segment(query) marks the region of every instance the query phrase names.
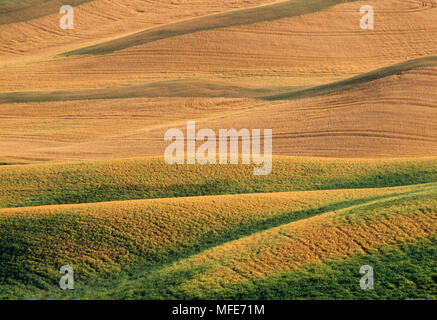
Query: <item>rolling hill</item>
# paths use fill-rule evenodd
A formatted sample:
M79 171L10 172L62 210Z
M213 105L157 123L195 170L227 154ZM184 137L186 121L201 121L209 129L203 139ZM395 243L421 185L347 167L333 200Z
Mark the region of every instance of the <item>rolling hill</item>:
M437 80L436 57L426 57L383 68L338 82L306 89L295 89L279 88L261 89L238 87L204 81L187 81L165 82L150 85L90 90L47 92L0 93L0 103L4 116L0 154L0 159L6 157L57 160L89 160L113 158L115 153L121 158L163 155L167 143L163 139L165 132L172 127L186 131L186 120L196 120L197 128L210 128L217 132L220 128L268 128L273 130L273 149L275 154L323 157L420 157L437 155L437 112L435 84ZM24 121L27 125L26 130L15 125ZM271 95L268 90L281 90L281 94ZM28 147L12 150L17 143ZM41 117L41 107L47 115ZM23 120L22 113L28 114Z
M437 87L437 2L433 0L275 0L178 0L144 1L79 0L69 2L75 9L74 30L59 29L61 0L5 0L0 5L0 299L437 299ZM185 133L187 121L196 121L196 129L273 129L273 166L270 175L254 176L254 164L169 165L163 160L165 131L174 127ZM74 267L75 290L59 290L59 268L65 264ZM365 264L375 268L375 290L360 290L360 269ZM359 9L366 4L375 9L375 29L361 30Z
M270 259L270 255L257 248L276 251L276 246L291 246L310 241L304 248L309 253L302 255L296 248L283 251L290 261L277 257L276 263L280 263L286 270L312 263L319 254L310 248L321 248L326 255L322 260L332 257L340 258L353 255L357 248L365 251L377 245L411 239L421 239L435 234L435 184L392 188L327 190L226 196L214 196L96 203L0 209L2 260L3 295L12 287L16 286L18 297L23 291L19 288L25 286L41 295L54 291L59 265L69 264L73 266L78 274L77 281L84 284L110 273L147 265L151 268L161 266L163 272L170 268L171 272L178 272L179 265L194 267L190 259L208 265L212 263L223 271L215 269L208 274L219 279L240 279L230 275L222 278L224 271L228 269L230 259L235 256L243 268L254 266L258 271L246 271L253 279L266 278L282 270L273 264L270 272L266 265L254 263L250 255L246 263L241 256L253 252L261 259ZM359 232L357 240L346 236L355 230ZM205 287L193 278L187 285ZM277 237L286 232L293 235L294 243L286 236ZM191 255L187 263L183 258ZM196 255L211 246L215 247ZM333 245L333 254L328 252ZM255 276L259 271L264 276ZM207 290L210 295L215 290Z

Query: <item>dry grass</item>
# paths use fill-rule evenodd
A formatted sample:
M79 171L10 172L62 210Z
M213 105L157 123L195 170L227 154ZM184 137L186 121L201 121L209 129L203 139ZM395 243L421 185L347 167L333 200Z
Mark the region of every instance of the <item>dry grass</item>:
M197 32L137 46L102 56L73 57L65 59L55 59L45 56L42 61L31 64L15 64L0 69L0 87L5 91L92 88L112 87L117 85L142 84L154 81L199 78L210 80L230 80L239 85L257 85L263 87L274 85L291 86L313 85L341 79L387 65L418 57L437 54L437 49L434 44L435 32L436 10L432 9L436 2L386 0L365 2L374 6L378 14L377 28L373 31L362 31L359 26L359 9L363 2L344 3L323 11L296 17L252 24L244 26ZM102 32L111 40L124 29L111 26ZM91 19L87 27L93 40L97 37L95 29L90 27L100 23ZM56 26L43 28L60 34ZM69 43L61 43L59 48L68 49ZM82 6L91 6L99 3L92 2ZM21 34L16 32L7 32L7 37L11 34ZM79 16L78 21L87 21ZM27 39L38 38L27 35ZM125 20L122 25L129 25ZM53 37L58 40L59 35Z
M437 67L430 65L416 68L368 82L358 83L346 89L333 87L331 94L287 101L262 101L244 98L142 98L77 101L3 104L0 114L3 120L1 124L0 157L26 157L53 160L81 160L134 157L163 154L168 143L163 141L165 131L175 127L185 130L187 120L196 120L196 129L209 128L217 131L222 128L273 128L273 154L308 156L339 157L417 157L437 155L437 103L437 95L434 89L437 78ZM154 96L176 89L172 94L188 95L192 94L207 95L214 91L214 87L164 87L152 87L148 93ZM109 94L117 94L116 90L108 90ZM225 96L227 90L219 88Z
M228 113L241 112L260 103L247 99L205 98L143 98L121 99L90 101L74 101L27 103L1 105L0 121L0 158L29 158L53 160L77 160L92 159L121 158L161 154L164 149L159 149L149 142L156 137L156 132L160 132L168 126L175 126L186 125L186 121L206 116L210 118L222 117ZM133 134L138 138L130 138ZM163 142L162 136L158 139Z
M258 102L250 99L269 92L283 91L285 86L300 86L314 85L344 78L407 59L437 54L434 38L437 18L433 1L410 1L388 0L370 2L378 13L377 26L372 32L359 29L359 8L363 2L343 3L322 11L300 16L190 33L139 45L104 55L54 58L49 49L64 50L69 46L81 47L91 38L102 40L138 30L138 23L146 17L156 21L142 29L200 15L268 3L263 1L236 2L223 0L210 7L204 4L194 11L199 2L175 3L169 0L156 11L149 9L156 5L148 2L143 13L137 10L143 2L131 0L123 4L102 0L82 4L78 9L77 28L69 37L56 33L50 36L43 30L52 30L52 15L35 20L1 26L0 36L2 47L6 51L0 71L1 108L0 115L0 159L87 160L163 155L167 143L162 140L166 130L175 127L184 128L186 120L197 120L197 128L273 128L273 153L284 155L339 157L417 157L437 155L436 90L437 68L430 65L351 87L346 91L294 101ZM42 42L47 53L43 56L33 52ZM39 20L48 22L30 34L27 29L39 26ZM104 99L74 102L67 99ZM234 99L210 99L206 97L234 97ZM11 62L16 55L24 61ZM96 17L103 7L105 15ZM31 90L25 94L15 93L22 90ZM126 29L118 28L121 23ZM164 83L157 80L171 80Z
M58 52L68 47L73 48L78 46L97 42L128 34L136 31L154 27L175 21L190 19L198 16L255 6L275 2L275 0L253 0L243 1L221 0L217 1L191 0L187 1L177 0L160 0L158 5L156 1L127 0L120 3L108 0L73 0L69 4L75 6L75 31L65 31L60 29L58 23L61 16L58 12L60 7L65 3L56 0L46 1L37 0L17 1L13 2L6 0L0 8L0 54L2 62L21 61L45 56L50 52Z
M222 119L196 123L197 127L220 128L273 128L273 150L275 154L333 157L409 157L429 155L437 155L437 94L435 88L437 73L437 67L426 67L408 71L399 75L394 75L366 83L356 85L353 89L331 93L330 95L275 103L249 111L243 117Z

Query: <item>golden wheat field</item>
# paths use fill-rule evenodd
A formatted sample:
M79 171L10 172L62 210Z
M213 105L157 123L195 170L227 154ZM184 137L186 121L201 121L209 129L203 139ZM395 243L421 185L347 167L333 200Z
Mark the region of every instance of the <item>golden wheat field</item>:
M0 299L126 299L159 300L238 299L242 300L353 299L437 299L437 2L433 0L150 0L71 0L68 19L61 0L4 0L0 2ZM372 267L372 285L363 288L361 266ZM64 266L74 269L74 286L70 277L67 290L62 286ZM236 139L221 132L235 128ZM167 161L182 151L181 162Z

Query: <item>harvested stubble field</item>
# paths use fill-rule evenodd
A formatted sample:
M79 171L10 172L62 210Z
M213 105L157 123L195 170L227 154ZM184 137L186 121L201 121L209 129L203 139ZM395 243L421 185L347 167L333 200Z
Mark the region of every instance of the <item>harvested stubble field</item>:
M79 0L69 2L76 9L74 30L59 29L61 0L8 0L0 2L0 299L237 299L437 299L437 44L437 2L433 0L386 0L372 1L338 0L224 0L216 1L184 0L143 1ZM270 175L253 176L254 165L169 165L161 159L167 144L162 137L169 128L178 128L185 133L187 120L196 120L196 128L273 129L273 167ZM359 285L361 265L373 265L376 274L375 290L362 290ZM59 290L60 266L72 265L75 272L75 290ZM359 25L361 5L373 5L375 12L375 29L363 31Z

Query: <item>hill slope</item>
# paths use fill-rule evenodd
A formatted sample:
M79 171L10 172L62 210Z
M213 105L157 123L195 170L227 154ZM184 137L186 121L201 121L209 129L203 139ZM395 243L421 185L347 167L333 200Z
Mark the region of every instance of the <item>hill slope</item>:
M436 13L432 6L434 2L388 0L367 2L378 12L378 29L370 31L361 30L359 23L361 2L313 1L323 5L312 13L294 16L303 13L299 6L309 1L284 1L274 6L295 6L288 14L292 17L273 20L264 12L269 5L250 10L262 10L255 18L266 21L216 29L188 33L130 47L104 55L80 56L57 58L47 52L42 55L31 54L31 49L23 48L20 52L28 52L27 57L0 68L0 86L5 91L90 89L142 84L167 80L198 78L214 81L231 81L234 85L263 87L278 86L302 86L317 85L343 79L406 60L437 54L434 44ZM97 31L106 24L91 18L88 29L93 31L88 37L130 42L132 32L111 24L104 28L103 35L97 36ZM43 29L53 30L55 40L63 39L66 33L57 29L57 18L50 27L45 25ZM77 39L60 45L49 52L58 53L68 47L77 47ZM214 14L200 18L198 26L201 30L214 21ZM171 19L157 28L169 27ZM13 30L5 35L22 32ZM339 3L324 10L326 4L331 5ZM194 19L182 23L196 23ZM124 31L124 37L116 36ZM288 13L279 9L279 14ZM82 6L92 6L93 2ZM415 43L411 47L405 43ZM153 29L146 28L146 33Z
M72 159L83 160L113 158L115 153L121 158L155 155L162 155L168 143L163 141L164 133L171 128L179 128L185 132L187 120L196 120L197 128L210 128L217 132L223 128L256 128L273 130L273 153L285 155L339 157L392 157L437 156L437 97L435 87L437 80L436 57L428 57L395 65L331 84L300 90L296 88L294 92L260 98L268 91L281 90L286 93L287 88L245 88L216 82L192 81L167 82L141 86L77 91L13 93L0 94L0 100L5 119L0 125L3 135L0 157L43 159ZM45 108L50 117L41 117L41 107ZM15 124L24 122L30 125L25 130ZM26 149L13 148L17 143L27 145ZM124 118L134 111L136 117ZM231 97L236 98L221 98L216 96ZM81 99L98 99L85 101ZM27 115L23 121L23 113Z
M303 190L318 190L329 189L387 187L437 182L437 162L436 158L373 160L300 158L287 157L274 157L271 175L261 176L253 176L253 165L168 165L160 158L101 161L82 163L48 164L18 165L0 166L0 207L15 207L137 199L169 197L194 196L221 194L261 193Z
M0 2L0 299L350 299L437 299L437 45L437 0L216 0L125 0L74 0L75 24L71 31L59 28L59 0L6 0ZM179 128L185 133L187 121L195 121L197 130L208 128L217 133L222 129L273 129L273 163L270 175L254 176L254 164L169 165L161 159L168 142L162 140L167 129ZM59 290L60 266L74 266L75 290ZM375 290L361 290L359 269L366 264L375 268ZM371 4L375 11L375 29L362 31L360 7Z
M91 287L92 295L99 294L99 283L96 288L85 283L105 282L104 277L120 282L123 277L109 275L134 267L130 277L145 277L153 275L151 280L159 283L139 292L132 279L130 291L148 297L161 294L160 298L193 297L207 298L218 293L229 284L265 278L289 270L296 270L306 265L323 262L333 258L344 259L388 243L426 238L435 235L436 189L435 184L409 187L377 189L311 191L288 193L163 199L94 204L33 207L0 210L2 266L1 270L2 286L1 295L12 294L29 296L33 291L45 298L45 292L58 295L56 288L59 266L69 264L75 268L78 297ZM125 287L119 283L103 293L107 296L115 293L118 298L126 298L125 294L118 292ZM177 286L166 287L165 292L158 293L173 276L177 277ZM154 268L155 272L146 272L147 268ZM174 290L174 295L166 296Z

